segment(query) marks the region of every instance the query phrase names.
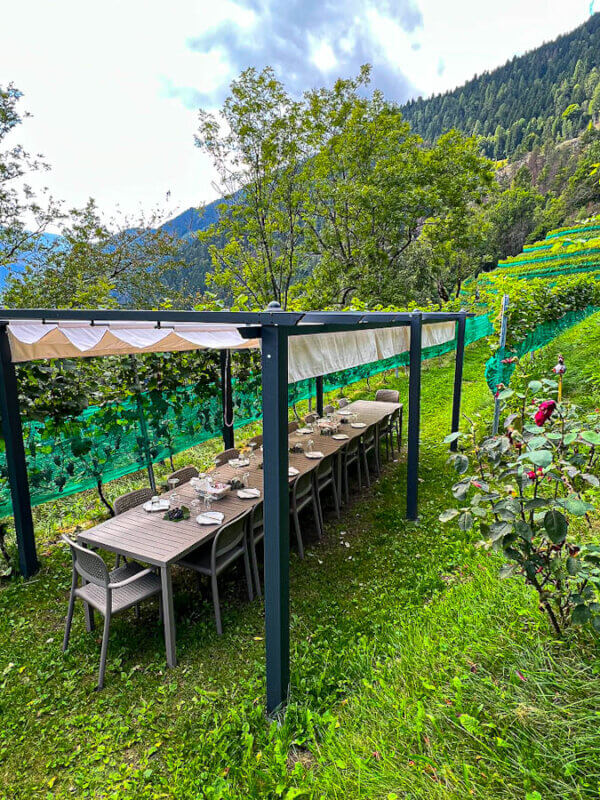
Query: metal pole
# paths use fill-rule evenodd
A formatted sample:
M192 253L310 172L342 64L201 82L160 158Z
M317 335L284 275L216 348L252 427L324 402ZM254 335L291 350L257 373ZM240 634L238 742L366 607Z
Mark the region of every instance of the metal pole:
M265 558L265 611L267 711L270 715L286 702L289 688L289 513L287 388L288 368L288 333L285 327L267 325L262 328L262 373L263 443Z
M26 462L18 397L18 388L15 368L11 358L10 347L6 325L0 325L0 410L8 474L16 533L20 571L26 579L38 571L39 565L37 557Z
M131 354L129 358L132 368L134 379L135 393L138 418L146 463L147 470L150 486L153 492L156 493L156 484L149 444L148 433L141 394L141 388L135 355Z
M501 329L499 346L501 351L505 347L507 332L507 317L506 312L509 305L509 296L505 294L503 297L501 313ZM493 435L497 435L499 427L500 405L500 401L497 396L495 398L493 428ZM498 392L498 388L497 387L496 396Z
M459 431L462 381L463 372L464 356L466 321L466 315L463 313L457 322L455 367L454 384L451 433ZM457 451L458 441L453 440L450 445L451 451Z
M232 386L231 361L231 350L220 350L221 383L222 408L223 422L223 440L225 449L230 449L234 447L233 407Z
M407 519L415 521L418 517L418 476L419 454L420 416L421 368L422 318L421 313L416 313L410 320L410 353L409 394L408 442L407 465Z
M316 409L318 417L323 417L324 402L323 399L323 376L316 376Z

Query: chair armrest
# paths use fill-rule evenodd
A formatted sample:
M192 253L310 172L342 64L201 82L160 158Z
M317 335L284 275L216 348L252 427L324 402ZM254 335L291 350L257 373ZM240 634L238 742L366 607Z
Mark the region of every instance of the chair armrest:
M147 575L154 573L154 570L151 568L147 568L133 575L128 578L116 583L111 583L108 585L108 589L112 590L124 587Z

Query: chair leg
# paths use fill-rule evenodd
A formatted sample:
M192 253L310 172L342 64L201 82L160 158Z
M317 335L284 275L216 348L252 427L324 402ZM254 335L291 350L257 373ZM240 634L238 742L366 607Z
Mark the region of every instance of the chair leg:
M323 530L324 524L324 516L323 507L321 499L321 493L317 487L315 490L316 497L318 510L318 519L321 530Z
M77 577L74 572L73 577L69 601L68 611L66 620L62 651L66 651L69 641L72 622L74 609L75 596L74 592L77 584Z
M252 538L250 552L254 577L255 586L258 598L262 597L261 584L258 566L257 556L256 549L256 543L253 537Z
M340 505L341 507L340 499L338 493L337 484L334 476L331 482L334 502L334 507L336 514L336 516L339 520L340 516Z
M248 551L248 544L246 539L244 546L244 551L243 555L245 572L249 601L252 602L254 598L252 576Z
M221 618L219 597L217 575L213 573L211 576L211 585L213 600L214 610L217 633L222 636L222 627Z
M370 488L371 482L370 484L370 479L368 463L366 450L363 446L362 453L366 478L366 482L367 488Z
M363 483L362 481L360 452L358 452L356 461L357 467L358 479L359 489L362 489Z
M99 676L98 683L98 690L102 689L104 685L104 680L106 665L107 654L111 615L110 611L107 611L105 618L100 660Z
M349 467L345 459L344 464L343 476L344 482L344 487L345 499L347 505L349 502Z
M322 539L323 533L322 517L322 513L319 496L317 490L313 489L312 497L312 501L313 511L315 518L317 526L317 531L319 539Z
M302 538L297 510L294 508L293 513L294 527L296 536L298 549L299 553L299 556L302 560L304 557L304 551Z

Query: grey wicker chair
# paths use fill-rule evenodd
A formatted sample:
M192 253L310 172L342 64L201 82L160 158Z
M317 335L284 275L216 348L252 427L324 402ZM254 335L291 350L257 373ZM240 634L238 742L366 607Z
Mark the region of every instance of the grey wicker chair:
M330 486L332 492L336 514L338 519L340 518L340 503L338 495L337 476L337 455L332 455L323 459L319 464L315 473L316 490L320 517L321 529L323 529L324 523L323 507L321 496Z
M354 437L347 445L342 452L342 468L344 483L344 491L347 504L349 501L349 472L351 466L356 465L359 488L362 488L361 460L360 437Z
M334 406L330 404L329 404L324 407L323 412L324 415L333 414L335 410Z
M319 538L322 538L322 533L320 513L315 484L312 472L308 472L298 477L294 482L291 493L290 506L290 512L292 516L300 558L304 558L304 550L299 517L300 512L307 506L311 504L316 523Z
M310 413L306 415L305 414L304 420L306 424L312 424L318 421L318 415L315 413Z
M299 426L298 422L294 420L288 423L288 432L289 434L293 433L298 430Z
M349 405L350 401L347 398L343 397L341 398L340 398L338 402L338 406L339 408L343 408Z
M238 448L231 448L220 453L216 456L214 460L217 467L221 466L225 464L232 459L238 458L240 454Z
M115 514L119 515L152 499L153 491L148 487L131 491L116 498L113 505ZM115 564L115 568L120 567L121 556L117 554ZM123 559L126 563L126 559L123 556Z
M385 440L386 446L386 455L388 455L388 445L391 449L391 457L394 458L394 433L396 434L397 444L399 451L402 447L403 427L403 406L401 403L399 409L394 411L380 424L379 431L379 438ZM399 391L388 389L381 389L376 392L375 401L386 402L399 403Z
M189 465L176 470L167 477L167 482L172 479L177 479L181 485L181 483L189 482L193 477L197 477L199 473L198 469L195 466Z
M218 582L218 576L239 558L243 557L249 601L253 599L252 579L248 549L248 527L250 519L250 509L218 530L212 542L194 551L177 563L182 566L193 570L202 575L210 577L217 633L222 634L222 628Z
M250 447L254 449L262 446L263 442L263 435L257 435L248 440L246 444Z
M101 650L98 685L98 689L103 689L105 672L110 624L112 617L162 592L159 578L151 568L145 569L139 564L132 561L121 567L110 572L101 556L94 552L85 548L63 535L62 539L69 546L73 560L73 572L71 589L62 650L67 650L73 617L75 598L81 599L86 607L87 628L92 631L94 627L94 609L104 616L104 627ZM83 584L78 586L80 576Z
M364 434L360 438L360 450L363 460L367 487L370 487L370 479L368 458L372 453L374 461L376 474L380 475L379 454L379 443L378 426L375 424L368 427Z

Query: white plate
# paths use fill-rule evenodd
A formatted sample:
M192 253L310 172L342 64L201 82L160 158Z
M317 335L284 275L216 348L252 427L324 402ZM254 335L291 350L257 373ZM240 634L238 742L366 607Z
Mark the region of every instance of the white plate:
M351 427L357 429L361 429L367 427L366 424L367 423L359 422L353 422L352 424L351 422Z
M331 437L335 440L345 440L349 439L349 436L345 434L336 434Z
M319 451L311 451L313 452L309 452L305 453L306 457L308 458L315 459L319 459L324 457L323 453Z
M314 432L309 428L305 427L304 427L296 430L295 433L300 434L309 434Z
M291 465L288 469L288 475L291 477L296 476L299 474L299 470L296 468L292 466Z
M222 523L224 519L224 513L211 511L209 512L205 512L196 517L196 522L202 525L217 525Z
M249 488L247 489L242 489L237 491L237 496L242 499L254 499L260 497L260 490L255 488Z
M240 468L245 467L250 465L250 459L236 458L228 461L229 466L233 468Z
M340 410L338 410L334 413L340 414L338 415L348 416L352 415L354 412L350 410L342 409Z
M152 501L145 502L143 506L144 510L150 513L154 512L165 511L169 510L170 506L169 500L164 499L159 501L156 503L152 503Z

